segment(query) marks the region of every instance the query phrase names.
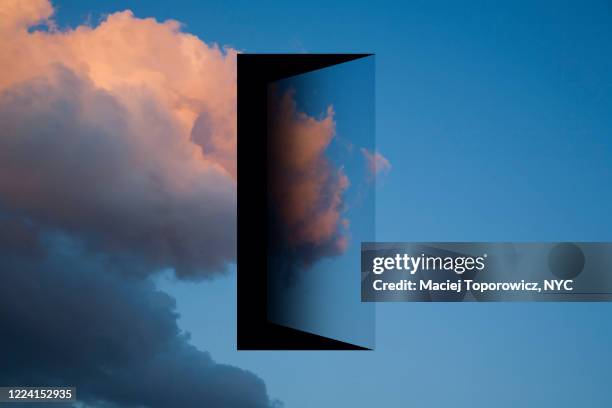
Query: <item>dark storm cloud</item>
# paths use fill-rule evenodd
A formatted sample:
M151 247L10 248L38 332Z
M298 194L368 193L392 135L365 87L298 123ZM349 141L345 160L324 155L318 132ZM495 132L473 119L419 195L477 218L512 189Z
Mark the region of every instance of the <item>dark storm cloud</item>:
M1 324L0 347L0 385L71 385L77 387L79 398L91 405L98 406L105 402L123 407L270 407L263 381L252 374L235 367L218 364L207 354L190 345L188 336L178 329L174 300L163 292L157 291L149 279L131 278L122 268L133 266L111 262L103 256L89 254L78 241L63 234L41 231L24 218L3 216L0 220L0 242L13 241L13 247L0 247L0 320Z

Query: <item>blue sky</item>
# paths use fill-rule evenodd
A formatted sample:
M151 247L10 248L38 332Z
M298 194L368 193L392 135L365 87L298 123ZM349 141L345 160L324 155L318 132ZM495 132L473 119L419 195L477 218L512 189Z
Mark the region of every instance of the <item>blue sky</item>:
M455 240L506 241L612 240L611 186L612 176L612 5L608 2L463 2L326 2L205 2L175 1L57 1L59 25L72 25L90 18L94 23L102 13L131 8L138 17L173 18L185 23L185 29L206 41L231 45L249 52L376 52L376 106L377 146L394 166L376 195L376 234L379 241L451 241ZM183 328L192 333L193 343L211 352L215 359L250 369L265 379L270 393L291 408L350 406L417 407L611 407L609 384L612 373L610 304L378 304L376 352L235 352L235 275L230 276L198 284L161 281L161 286L176 296Z

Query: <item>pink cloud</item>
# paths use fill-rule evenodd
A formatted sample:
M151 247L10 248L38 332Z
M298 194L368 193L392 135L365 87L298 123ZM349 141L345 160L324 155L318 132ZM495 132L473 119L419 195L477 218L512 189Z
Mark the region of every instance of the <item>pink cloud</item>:
M294 97L294 90L289 90L279 97L274 107L271 134L272 146L270 162L271 196L276 203L280 218L286 229L286 240L295 247L307 246L313 252L326 255L343 253L348 243L345 233L348 228L348 221L342 217L343 205L343 195L349 184L349 180L342 168L335 168L333 164L326 156L326 150L336 133L333 107L329 106L323 116L318 119L298 111Z
M371 152L365 148L361 148L361 152L366 160L366 163L369 174L369 178L372 179L378 175L388 173L391 169L391 165L389 161L382 154L378 152Z
M236 185L236 50L207 43L182 31L179 22L137 18L129 11L111 13L97 26L82 25L70 30L57 30L52 22L53 8L48 0L5 0L0 11L0 34L4 40L0 46L0 121L3 127L0 137L0 200L4 211L16 211L45 226L79 236L93 249L106 251L125 250L146 258L153 267L174 267L180 276L210 273L221 270L235 259ZM27 31L31 25L46 23L48 30Z
M236 50L205 43L195 36L182 32L180 23L173 20L159 22L151 18L136 18L130 10L110 14L96 27L84 25L65 31L56 30L28 32L27 27L40 22L50 21L54 9L47 0L24 1L20 0L7 0L0 15L0 34L12 41L4 41L0 51L0 66L4 67L0 80L0 90L42 76L51 82L53 66L61 65L79 77L91 82L92 86L110 94L121 103L134 123L136 133L147 127L147 105L156 105L176 126L176 132L168 137L183 145L186 154L196 157L205 165L216 164L235 178L236 168ZM205 139L208 149L203 149L197 141L204 138L200 135L192 135L196 121L203 113L207 118Z

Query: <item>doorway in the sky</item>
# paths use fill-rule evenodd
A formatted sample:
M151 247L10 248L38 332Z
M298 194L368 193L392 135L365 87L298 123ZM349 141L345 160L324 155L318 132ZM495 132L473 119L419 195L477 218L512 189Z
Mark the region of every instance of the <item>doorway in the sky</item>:
M361 58L270 82L267 86L267 294L267 318L271 323L366 348L374 347L374 309L372 304L360 302L360 242L375 242L375 124L374 55Z

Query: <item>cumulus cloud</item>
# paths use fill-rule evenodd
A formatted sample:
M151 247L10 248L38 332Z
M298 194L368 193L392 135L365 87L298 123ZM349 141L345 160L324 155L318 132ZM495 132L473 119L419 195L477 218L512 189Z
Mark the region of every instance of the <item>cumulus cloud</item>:
M382 154L378 152L372 152L365 148L361 148L361 152L365 159L366 159L366 163L370 180L373 180L376 176L380 174L384 174L388 173L391 169L391 165L389 161Z
M126 279L124 268L132 269L133 265L118 263L105 256L90 254L79 242L63 234L45 232L18 218L4 216L0 221L0 242L9 241L15 244L12 248L0 247L0 319L2 334L0 338L0 384L7 386L39 385L76 386L79 399L94 406L147 407L152 408L213 406L242 408L270 406L263 381L254 375L238 368L217 363L206 353L198 350L189 344L189 336L178 329L174 299L156 289L149 279Z
M29 1L11 0L4 0L0 12L0 29L6 32L13 32L27 30L30 26L47 20L53 13L53 8L50 2L46 0L33 0Z
M143 100L143 118L135 117L113 96L61 66L54 66L46 76L33 79L7 89L0 94L0 122L4 126L0 142L0 201L6 210L23 213L44 227L77 234L94 250L114 253L118 256L133 256L150 265L152 271L168 267L175 268L179 276L206 275L219 270L235 256L235 183L228 174L194 154L188 146L174 140L179 131L166 111Z
M279 225L280 234L276 239L286 242L294 256L293 262L310 263L324 256L337 255L346 250L348 221L343 218L343 195L349 184L349 180L342 168L336 167L326 155L326 150L336 134L333 106L329 106L327 110L321 118L312 117L298 110L295 100L295 90L289 89L282 93L275 87L271 87L272 102L270 128L269 187L271 198Z
M49 19L53 10L47 1L24 2L10 0L0 16L0 30L6 40L0 48L0 64L3 68L0 84L0 120L2 124L0 139L0 202L10 210L18 210L49 227L80 234L94 250L113 251L141 257L153 267L175 267L179 276L203 276L222 269L235 258L236 92L235 50L209 46L194 36L181 32L178 22L135 18L129 11L112 14L97 27L80 26L73 30L27 32L28 25Z
M96 27L82 26L62 32L52 22L53 6L46 0L4 0L0 9L0 67L0 314L0 385L75 385L81 402L89 406L130 407L270 407L264 382L252 373L215 362L208 354L192 346L186 333L179 331L174 300L154 287L151 276L158 270L172 267L180 278L203 278L224 270L235 259L236 157L236 83L235 50L218 48L182 31L178 22L136 18L128 11L111 14ZM33 25L43 23L47 29L29 31Z
M48 75L50 67L59 63L80 77L87 78L93 86L107 92L119 101L129 115L144 115L148 104L155 105L167 113L179 132L168 136L188 146L196 155L199 150L203 161L220 165L229 173L235 177L236 113L236 50L206 44L195 36L182 32L180 24L172 20L160 23L150 18L142 19L134 17L130 11L112 13L97 28L83 25L68 31L40 30L31 33L26 29L33 24L49 20L54 10L47 0L35 0L26 2L19 0L5 0L0 17L0 32L5 40L0 48L0 62L4 72L0 79L0 90L36 77ZM203 114L208 118L206 134L209 146L214 147L214 153L207 152L192 142L191 134L196 120Z

